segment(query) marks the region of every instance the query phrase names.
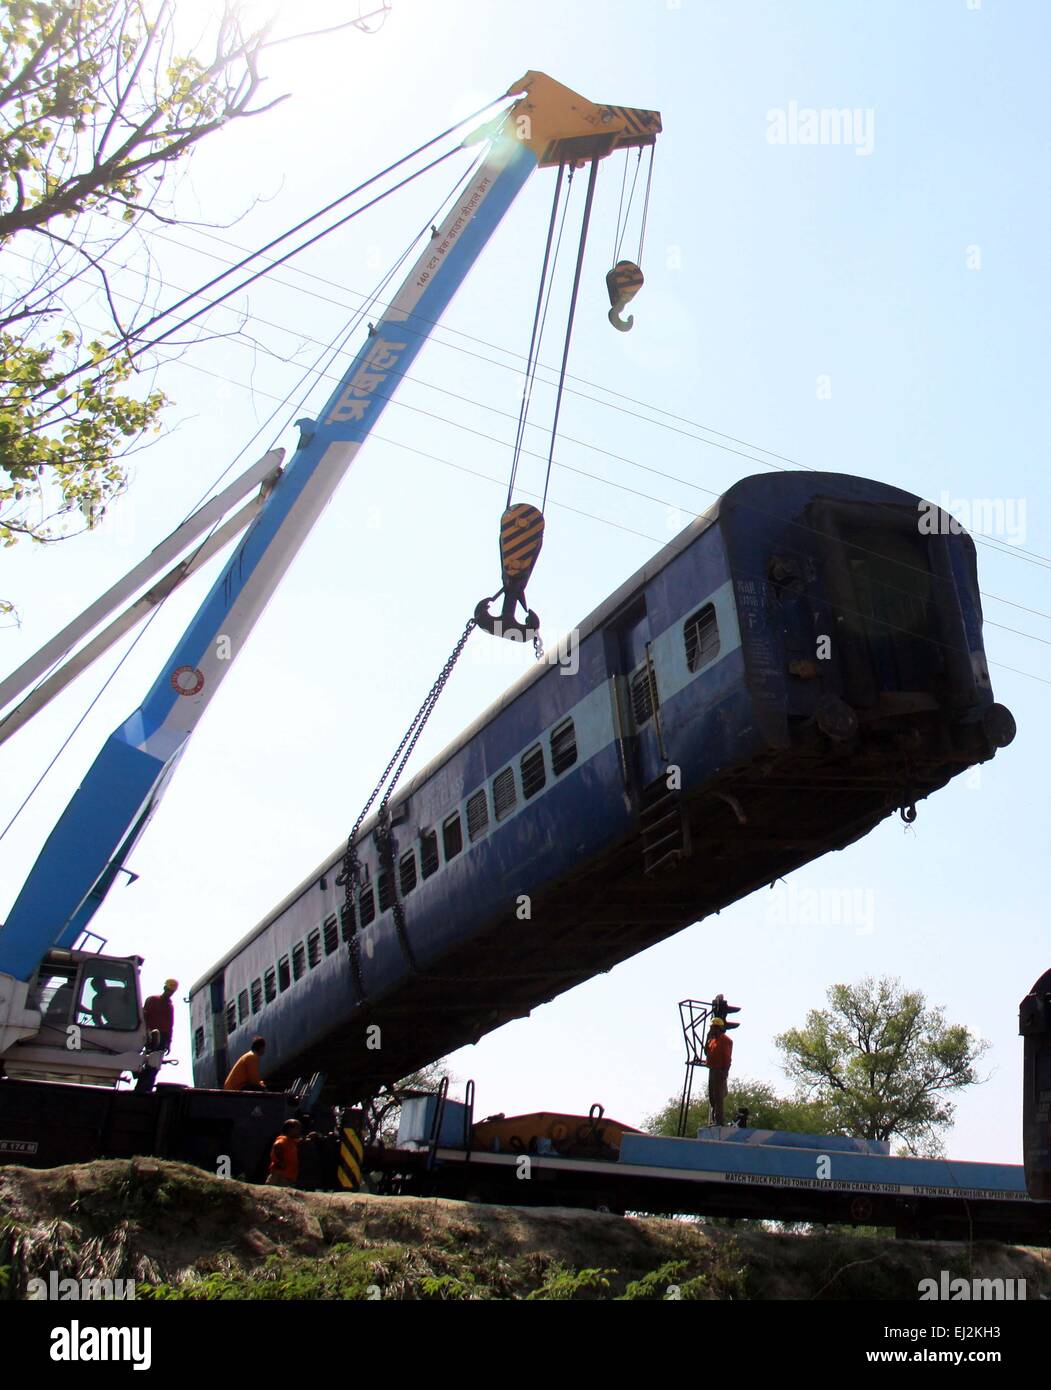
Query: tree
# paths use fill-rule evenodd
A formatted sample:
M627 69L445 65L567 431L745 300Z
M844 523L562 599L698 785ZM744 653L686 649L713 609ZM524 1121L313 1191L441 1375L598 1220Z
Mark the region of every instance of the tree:
M389 1147L395 1145L398 1129L398 1113L403 1102L415 1091L425 1091L436 1093L443 1078L448 1076L450 1084L456 1079L449 1073L445 1060L439 1060L426 1066L384 1089L366 1103L364 1120L365 1142L369 1144L381 1142Z
M731 1086L725 1103L726 1116L733 1117L741 1107L749 1111L748 1123L750 1128L824 1134L837 1132L829 1127L833 1120L822 1103L801 1098L785 1098L777 1095L767 1083L741 1078ZM680 1098L673 1095L662 1109L644 1122L643 1129L650 1134L676 1136L677 1130ZM709 1108L706 1096L692 1100L687 1114L686 1137L693 1137L701 1126L707 1125Z
M855 986L836 984L828 990L829 1009L809 1011L804 1028L788 1030L775 1040L785 1057L785 1071L800 1085L802 1094L824 1106L836 1124L832 1132L882 1140L900 1137L909 1152L938 1153L942 1147L937 1131L950 1124L956 1109L947 1095L979 1082L977 1064L989 1046L962 1025L946 1024L943 1008L929 1008L922 992L904 990L898 979L865 979Z
M233 120L256 115L275 104L256 101L262 80L258 66L267 31L247 32L234 0L221 4L204 33L193 35L196 52L182 53L174 0L80 0L62 5L33 0L0 0L0 246L5 254L0 282L0 540L8 545L21 536L50 542L70 533L70 520L79 513L82 529L92 526L126 485L125 457L156 424L165 399L160 390L131 391L137 313L146 317L141 303L125 314L110 278L135 252L127 239L145 218L169 222L165 192L171 170L203 139ZM93 332L82 325L94 313L105 313L109 326Z

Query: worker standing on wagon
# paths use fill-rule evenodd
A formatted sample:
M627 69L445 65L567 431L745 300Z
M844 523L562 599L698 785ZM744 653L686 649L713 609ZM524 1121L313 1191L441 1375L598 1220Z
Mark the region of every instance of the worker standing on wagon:
M266 1046L265 1039L259 1035L252 1039L251 1048L236 1061L226 1077L223 1089L227 1091L264 1090L265 1088L260 1072L259 1061Z
M135 1090L139 1092L151 1092L154 1087L162 1059L171 1049L174 1026L174 1012L172 997L179 985L175 979L167 979L164 984L162 994L148 997L143 1003L143 1018L147 1032L156 1031L159 1035L158 1048L148 1053L147 1060L139 1074Z
M727 1033L725 1019L716 1016L711 1023L705 1049L709 1072L708 1092L712 1122L721 1127L725 1122L724 1105L728 1090L728 1075L731 1064L733 1044Z
M288 1187L296 1185L299 1174L299 1149L301 1141L302 1127L298 1120L290 1119L284 1123L281 1133L272 1146L268 1174L266 1180L267 1185Z

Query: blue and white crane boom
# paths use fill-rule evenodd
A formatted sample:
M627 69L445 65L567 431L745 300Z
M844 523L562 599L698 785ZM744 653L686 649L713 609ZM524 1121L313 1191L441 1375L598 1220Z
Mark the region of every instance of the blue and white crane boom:
M0 1056L9 1073L116 1079L142 1047L141 1011L91 1002L118 994L119 979L105 984L102 959L74 949L148 822L195 728L237 653L397 387L507 209L536 167L590 163L618 150L652 145L662 126L657 112L590 103L544 74L530 72L506 93L516 98L510 108L464 144L489 139L489 149L314 422L302 422L300 443L140 706L110 735L41 851L0 933ZM74 1061L63 1023L96 1029L101 1040L88 1067L82 1048ZM71 1013L52 1007L60 987L81 1002ZM90 973L96 990L86 994L84 981Z

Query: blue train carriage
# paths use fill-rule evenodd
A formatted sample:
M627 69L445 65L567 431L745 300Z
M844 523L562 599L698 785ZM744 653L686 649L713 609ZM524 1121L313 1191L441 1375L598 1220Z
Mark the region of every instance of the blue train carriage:
M1014 720L993 698L983 645L974 545L948 516L905 491L843 474L784 472L742 479L589 616L557 656L528 672L392 800L393 872L381 862L372 819L358 837L363 881L349 908L336 881L342 852L336 852L193 987L191 1008L196 1081L214 1086L257 1031L267 1038L266 1072L277 1082L323 1070L331 1096L349 1102L469 1042L822 854L854 842L897 809L911 819L917 802L1012 740Z

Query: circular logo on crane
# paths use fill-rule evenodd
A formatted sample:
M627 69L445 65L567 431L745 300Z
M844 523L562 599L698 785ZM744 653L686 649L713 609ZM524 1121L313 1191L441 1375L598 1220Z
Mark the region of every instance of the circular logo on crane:
M175 669L171 676L171 684L178 695L185 696L192 696L198 694L203 688L205 684L205 678L200 669L192 666L185 665Z

